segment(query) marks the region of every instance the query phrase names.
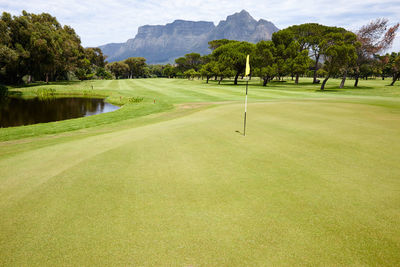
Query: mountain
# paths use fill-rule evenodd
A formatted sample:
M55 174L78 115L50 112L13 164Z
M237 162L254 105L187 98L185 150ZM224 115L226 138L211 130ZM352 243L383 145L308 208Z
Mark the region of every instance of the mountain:
M183 56L188 53L195 52L202 54L209 54L208 41L219 39L228 39L242 41L246 41L255 43L261 40L270 40L273 33L279 30L273 23L262 19L256 21L247 11L243 10L241 12L228 16L226 20L220 21L216 27L213 22L176 20L174 22L164 25L147 25L139 27L137 35L133 39L129 39L126 43L112 43L100 46L104 54L108 56L108 62L123 60L129 57L143 57L147 59L147 63L151 64L162 63L172 63L177 58Z

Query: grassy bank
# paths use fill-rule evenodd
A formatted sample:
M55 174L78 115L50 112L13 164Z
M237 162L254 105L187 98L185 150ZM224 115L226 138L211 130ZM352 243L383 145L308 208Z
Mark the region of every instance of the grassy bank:
M400 260L400 207L400 166L400 86L387 87L384 80L362 81L360 89L337 89L338 80L329 81L327 92L320 92L317 85L306 83L296 87L292 82L274 83L265 89L253 80L249 90L248 122L247 137L242 137L243 87L226 84L219 86L213 82L160 79L141 80L95 81L93 90L113 99L137 96L144 97L143 103L128 105L115 112L62 122L5 129L0 129L0 134L5 142L0 142L0 266L53 265L228 266L302 265L307 266L396 266ZM52 85L60 94L81 90L78 83ZM39 131L24 139L23 132L54 126L61 127L51 135ZM36 88L30 88L17 89L27 95Z
M28 98L37 96L40 90L53 90L56 96L71 96L98 97L106 98L107 102L124 107L116 112L71 120L18 127L0 129L0 141L11 140L48 134L53 134L83 129L148 115L172 109L174 105L178 104L196 102L209 102L242 101L243 95L243 88L232 85L232 81L224 81L222 85L218 85L216 81L211 81L207 84L200 80L193 81L170 79L142 79L138 80L117 80L74 82L64 82L32 85L25 87L18 87L11 89L11 95ZM257 101L304 98L343 98L348 98L348 101L357 101L357 96L361 97L365 103L370 96L370 104L398 106L397 97L400 97L400 91L398 86L387 86L387 81L377 80L362 81L360 87L356 89L351 86L352 81L347 81L349 86L342 89L337 88L338 80L331 79L326 91L319 91L319 85L311 84L311 79L303 79L302 85L295 86L289 78L283 82L274 82L265 87L261 86L259 80L255 79L250 82L250 101ZM129 99L140 97L145 100L140 103L131 103ZM243 80L240 85L244 86Z

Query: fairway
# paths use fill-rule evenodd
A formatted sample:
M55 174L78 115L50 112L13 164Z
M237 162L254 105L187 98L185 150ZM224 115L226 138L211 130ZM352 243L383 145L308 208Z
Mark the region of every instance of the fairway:
M397 266L400 261L400 86L386 87L387 81L361 81L361 89L337 89L338 80L329 80L327 92L318 91L319 86L308 83L296 87L292 82L272 84L268 87L259 86L258 81L250 81L246 138L243 134L244 86L172 79L135 79L47 85L61 94L77 94L94 84L93 94L107 96L110 102L122 104L129 97L145 97L142 103L126 105L118 111L79 119L13 128L0 129L0 260L0 266L282 266ZM29 96L35 88L15 88Z

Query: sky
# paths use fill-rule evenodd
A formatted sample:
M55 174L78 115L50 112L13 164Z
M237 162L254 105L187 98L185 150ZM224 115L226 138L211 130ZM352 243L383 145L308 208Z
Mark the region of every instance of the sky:
M296 24L313 22L331 26L339 26L353 31L373 20L380 18L388 18L391 25L400 22L400 0L322 0L318 1L304 0L206 0L81 0L0 0L0 10L19 16L23 9L30 13L40 13L45 12L55 16L61 24L72 26L81 38L83 47L97 46L109 43L124 42L136 35L138 27L144 25L161 25L172 22L177 19L197 21L211 21L217 24L221 20L225 20L227 16L245 9L257 20L261 18L271 21L280 29ZM392 48L388 51L400 51L400 37L397 37Z

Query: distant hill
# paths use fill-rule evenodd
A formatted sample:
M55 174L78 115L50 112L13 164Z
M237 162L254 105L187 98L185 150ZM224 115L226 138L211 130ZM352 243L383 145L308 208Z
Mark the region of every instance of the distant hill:
M129 39L126 43L112 43L100 46L104 54L108 56L108 62L123 60L129 57L143 57L147 59L147 63L151 64L162 63L171 63L178 57L183 56L188 53L195 52L202 54L209 54L208 41L219 39L227 39L252 42L255 43L261 40L270 40L273 33L279 30L273 23L266 20L261 19L257 22L247 11L243 10L241 12L228 16L226 20L220 21L216 27L213 22L199 21L198 22L181 20L176 20L172 23L164 25L147 25L139 27L137 35L133 39Z

